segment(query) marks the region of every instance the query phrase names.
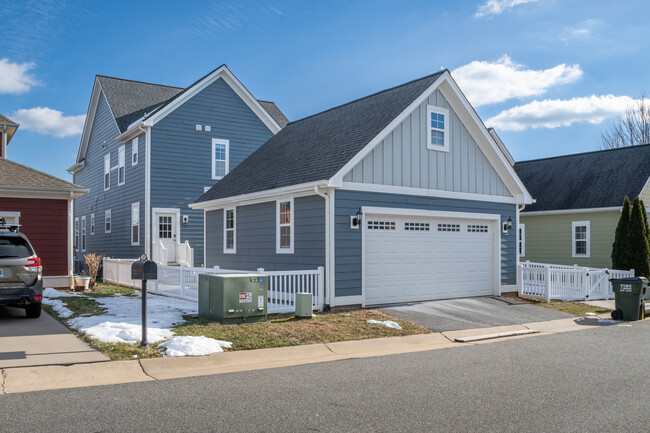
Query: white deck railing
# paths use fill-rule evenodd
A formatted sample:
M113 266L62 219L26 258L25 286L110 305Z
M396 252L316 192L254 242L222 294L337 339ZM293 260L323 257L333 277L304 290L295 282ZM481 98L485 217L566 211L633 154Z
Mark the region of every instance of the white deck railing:
M315 270L283 271L266 271L262 268L252 271L222 269L218 267L210 268L202 268L182 266L170 266L158 265L158 280L151 282L148 287L149 292L198 302L199 274L222 274L255 273L269 276L268 295L268 313L290 313L295 311L295 294L299 292L310 292L313 296L313 309L319 311L323 309L325 301L324 292L324 268L320 267ZM140 281L131 279L131 266L134 260L104 258L103 269L103 277L104 281L136 288L141 288Z
M614 294L609 280L613 278L620 278L634 276L634 270L612 270L604 268L594 268L527 262L520 263L518 271L519 296L543 299L548 302L552 299L563 300L585 300L608 299L614 298Z

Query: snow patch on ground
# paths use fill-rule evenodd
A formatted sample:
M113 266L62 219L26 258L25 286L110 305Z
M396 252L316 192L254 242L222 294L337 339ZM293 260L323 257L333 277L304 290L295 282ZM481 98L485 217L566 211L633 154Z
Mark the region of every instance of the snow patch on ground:
M382 326L397 329L402 329L400 325L397 323L393 321L388 320L384 321L381 321L373 320L372 319L367 322L371 324L376 324Z
M202 336L178 336L172 338L166 342L158 345L158 349L165 349L164 355L169 357L182 356L193 356L208 355L214 353L223 352L223 347L228 348L232 347L232 343L227 341L217 340Z
M73 297L78 297L83 295L81 295L72 293L62 292L52 288L45 288L43 291L43 297L52 298Z
M126 343L135 344L142 340L142 326L138 325L121 322L117 323L109 321L106 321L90 327L82 327L77 329L92 338L103 342L112 343ZM151 328L147 327L147 340L155 342L171 338L174 334L171 330L159 328Z
M58 299L54 299L45 297L43 297L42 304L48 305L56 312L59 317L63 318L67 318L73 315L73 312L65 306L64 302Z

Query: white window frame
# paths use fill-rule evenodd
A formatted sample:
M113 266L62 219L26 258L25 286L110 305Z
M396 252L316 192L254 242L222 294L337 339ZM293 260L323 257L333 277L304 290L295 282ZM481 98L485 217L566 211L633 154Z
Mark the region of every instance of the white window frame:
M87 239L86 220L86 216L82 216L81 219L81 251L85 252L86 251L87 243Z
M124 185L126 180L125 157L125 145L123 145L118 148L118 170L117 168L118 176L118 186L120 186ZM121 172L123 177L120 182L120 178Z
M104 191L110 190L111 183L110 174L111 170L110 163L110 153L104 155L104 178L103 183L104 187Z
M141 235L140 230L140 209L139 202L134 202L131 206L131 219L130 230L131 246L140 246L140 239ZM138 237L134 241L133 230L136 225L138 228ZM137 211L137 218L134 219L134 215Z
M75 247L80 251L81 250L80 245L80 226L79 219L77 216L74 221L74 234L75 238L74 243Z
M524 224L519 223L517 231L518 235L517 240L517 245L519 257L525 257L525 224Z
M236 232L237 224L237 215L236 206L231 208L225 208L223 216L223 250L224 254L236 254L237 236L237 230ZM229 229L227 227L227 212L232 210L233 214L233 228ZM233 232L233 248L227 248L227 235L228 230Z
M132 141L132 156L131 160L132 166L134 166L138 165L139 159L138 145L139 145L138 141L138 137L135 137Z
M590 258L590 221L573 221L572 224L571 234L572 244L572 257L579 257ZM576 239L575 232L575 228L583 226L586 227L586 254L576 254L576 241L583 241L583 239Z
M292 196L288 198L280 199L276 201L276 253L281 254L293 254L294 252L295 237L294 222L295 209L294 208L294 200ZM280 215L281 203L290 202L290 224L280 224ZM290 227L290 232L291 236L290 241L290 246L288 247L281 248L281 227L286 227L286 226Z
M223 139L213 138L212 141L212 165L211 163L212 169L211 176L213 180L219 180L223 178L223 176L215 176L216 161L215 156L216 156L215 147L217 145L225 145L226 150L225 163L225 168L224 177L229 171L229 140Z
M95 234L95 215L96 214L92 213L90 215L90 234L91 236Z
M111 210L109 209L110 210L105 210L105 217L104 224L105 232L106 234L110 234L112 230L112 223ZM108 220L108 225L107 223Z
M449 152L449 140L450 120L449 111L448 109L431 105L427 105L426 125L427 133L427 149L431 150ZM431 125L431 114L434 113L445 115L444 129L433 128ZM432 130L443 132L444 146L431 145Z

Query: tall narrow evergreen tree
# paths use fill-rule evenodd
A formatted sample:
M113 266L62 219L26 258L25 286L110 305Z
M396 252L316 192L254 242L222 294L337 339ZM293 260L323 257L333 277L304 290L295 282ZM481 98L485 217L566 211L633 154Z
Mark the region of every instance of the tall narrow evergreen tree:
M615 234L615 239L612 248L611 258L612 260L612 267L615 269L630 269L629 262L629 237L628 235L630 222L631 208L629 199L626 195L625 197L621 213Z
M646 229L647 223L644 210L641 204L641 200L637 197L634 201L630 220L629 241L629 251L630 249L629 263L630 267L634 269L637 276L642 276L647 278L650 274L650 247L648 239L648 234Z
M650 243L650 224L648 221L647 213L645 205L642 199L640 199L640 202L643 213L644 220L646 228L646 232L648 236L649 241Z

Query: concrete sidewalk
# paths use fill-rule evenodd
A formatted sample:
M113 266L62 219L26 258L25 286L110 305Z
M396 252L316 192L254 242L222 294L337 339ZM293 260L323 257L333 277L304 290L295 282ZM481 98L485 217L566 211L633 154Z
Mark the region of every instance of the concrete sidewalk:
M14 393L54 389L70 388L180 378L283 367L350 359L443 349L492 343L506 339L523 338L619 325L611 321L601 321L597 318L574 318L497 327L417 335L277 348L229 352L197 357L160 358L65 366L27 367L2 369L2 393ZM496 334L513 335L509 337L464 343L456 343L455 338ZM538 332L520 336L522 330L533 330ZM624 326L635 326L631 323Z
M105 355L86 344L78 338L69 330L45 312L37 319L27 319L23 310L19 309L0 307L0 368L52 365L62 365L110 361Z

